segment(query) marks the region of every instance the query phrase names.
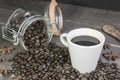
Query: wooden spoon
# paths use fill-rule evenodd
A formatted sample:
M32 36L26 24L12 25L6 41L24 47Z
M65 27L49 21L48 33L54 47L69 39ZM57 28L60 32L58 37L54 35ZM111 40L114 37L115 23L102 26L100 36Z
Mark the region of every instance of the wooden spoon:
M120 41L120 32L116 29L115 28L113 25L104 25L103 27L103 31L108 34L115 38L119 41Z

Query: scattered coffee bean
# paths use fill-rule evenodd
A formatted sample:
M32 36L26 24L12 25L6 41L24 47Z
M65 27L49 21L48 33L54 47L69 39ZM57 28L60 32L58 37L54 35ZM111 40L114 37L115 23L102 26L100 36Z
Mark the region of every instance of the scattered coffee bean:
M110 49L111 46L109 42L105 42L103 48L106 49Z

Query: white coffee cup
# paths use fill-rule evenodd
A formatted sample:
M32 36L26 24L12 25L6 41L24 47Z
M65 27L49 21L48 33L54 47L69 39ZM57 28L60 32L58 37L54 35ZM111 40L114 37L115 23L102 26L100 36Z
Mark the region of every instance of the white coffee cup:
M95 70L100 56L105 40L105 36L100 32L96 30L88 28L79 28L81 29L76 29L71 31L68 33L63 33L60 37L61 42L67 47L68 47L71 61L73 67L77 69L80 73L86 73L86 72L88 73ZM74 38L78 36L90 36L95 38L99 40L100 43L92 46L86 46L78 45L70 41Z

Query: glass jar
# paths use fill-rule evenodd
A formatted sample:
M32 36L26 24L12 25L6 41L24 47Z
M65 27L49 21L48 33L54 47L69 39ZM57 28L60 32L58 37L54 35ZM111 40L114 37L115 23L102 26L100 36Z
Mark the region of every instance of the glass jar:
M47 31L49 43L51 41L53 34L56 35L60 35L60 32L62 28L63 22L62 14L60 9L56 1L55 0L51 0L51 2L49 6L50 7L47 7L45 11L45 14L46 15L42 16L35 12L32 12L26 11L22 9L16 9L12 14L8 20L5 26L2 27L2 38L7 40L11 42L15 45L19 45L18 44L22 45L22 46L26 51L27 49L23 41L23 39L25 32L30 25L34 22L39 20L43 20L45 25L46 28L47 26Z

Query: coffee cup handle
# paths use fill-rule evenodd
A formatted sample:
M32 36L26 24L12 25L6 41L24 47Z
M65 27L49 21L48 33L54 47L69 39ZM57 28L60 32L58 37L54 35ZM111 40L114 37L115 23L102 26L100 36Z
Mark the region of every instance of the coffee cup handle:
M67 35L67 33L63 33L60 37L60 40L64 46L65 45L67 48L68 46L68 44L66 39L65 39Z

